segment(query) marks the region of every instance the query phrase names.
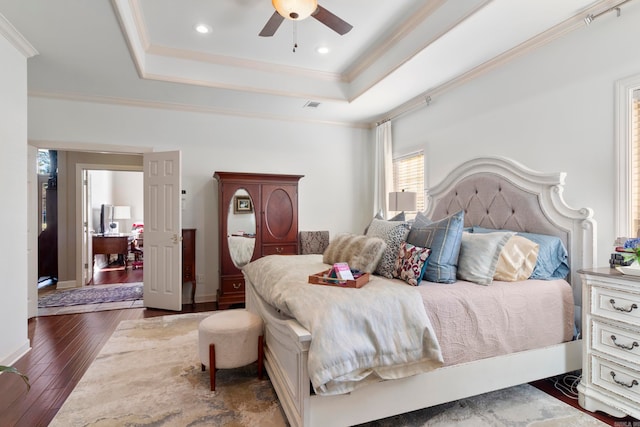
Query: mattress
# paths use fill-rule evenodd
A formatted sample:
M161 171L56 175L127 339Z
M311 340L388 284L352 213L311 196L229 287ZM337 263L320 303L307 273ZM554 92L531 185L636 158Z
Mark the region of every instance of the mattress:
M445 366L453 365L510 353L544 347L572 340L574 332L574 306L571 286L564 280L528 280L519 282L505 282L495 281L487 286L461 281L451 284L442 284L423 281L417 288L422 297L427 314L431 322L441 348Z

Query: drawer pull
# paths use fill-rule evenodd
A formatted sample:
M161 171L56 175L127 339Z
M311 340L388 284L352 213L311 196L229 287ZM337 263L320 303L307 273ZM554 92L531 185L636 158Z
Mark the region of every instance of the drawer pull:
M628 313L638 308L637 304L633 303L630 307L631 308L618 307L615 305L615 301L614 299L610 299L610 301L609 301L613 308L619 311L626 312Z
M279 254L283 252L283 248L279 247L277 247L275 248L277 253Z
M638 381L634 379L630 384L626 383L622 381L619 381L615 379L616 375L614 371L611 371L610 374L611 375L614 382L619 385L629 388L631 388L637 385L638 385Z
M629 346L622 344L617 343L616 341L617 339L615 335L611 335L611 339L616 346L623 349L628 350L634 350L632 349L639 346L639 345L637 341L635 341L630 345Z
M232 285L235 290L236 288L236 290L241 288L242 284L243 283L233 283Z

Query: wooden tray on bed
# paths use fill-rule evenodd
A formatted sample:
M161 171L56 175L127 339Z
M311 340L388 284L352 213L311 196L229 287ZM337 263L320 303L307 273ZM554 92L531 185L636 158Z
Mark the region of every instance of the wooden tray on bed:
M332 286L348 288L359 288L363 286L369 282L370 278L370 273L364 273L353 280L346 280L328 277L330 269L327 270L323 271L309 276L308 282L311 284L327 285Z

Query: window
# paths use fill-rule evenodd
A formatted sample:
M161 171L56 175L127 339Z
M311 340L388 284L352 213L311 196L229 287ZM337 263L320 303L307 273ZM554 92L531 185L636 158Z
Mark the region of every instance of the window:
M615 237L636 237L640 227L640 104L640 74L633 76L616 82L615 127L615 142L617 179L615 184Z
M393 169L394 191L408 191L417 193L417 211L424 211L425 207L424 180L424 156L422 151L398 157L393 159Z
M631 155L631 163L632 215L631 233L633 237L639 236L638 231L640 231L640 90L635 90L633 98L631 102L630 121L630 138L632 154Z

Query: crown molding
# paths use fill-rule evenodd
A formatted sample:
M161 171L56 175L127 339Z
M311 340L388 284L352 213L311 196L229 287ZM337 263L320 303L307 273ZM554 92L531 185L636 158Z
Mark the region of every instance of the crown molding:
M126 98L112 97L71 93L60 93L40 91L29 91L28 96L34 98L38 98L59 100L77 102L82 102L104 104L131 107L168 110L216 115L221 115L246 118L306 123L330 125L362 129L369 129L372 125L368 122L343 122L339 121L306 119L280 115L251 112L213 107L199 106L167 102L154 101Z
M387 52L414 31L417 27L437 10L447 0L437 0L435 1L430 1L415 14L403 25L399 28L381 44L377 44L371 51L365 53L355 60L351 66L343 73L346 81L350 82L354 80L383 56ZM408 61L415 53L408 56L404 62ZM428 42L423 48L429 44Z
M30 58L39 54L39 53L17 29L0 13L0 35L4 36L25 58Z
M184 59L202 62L206 62L225 66L242 68L282 75L287 75L303 77L332 82L344 82L345 78L341 74L328 72L317 71L296 67L287 66L252 60L243 59L221 55L217 55L200 52L157 45L150 45L146 50L147 53L165 57Z
M428 104L425 100L430 100L462 85L492 70L513 60L518 57L541 47L573 31L585 27L584 17L590 14L596 14L611 7L615 0L604 0L590 7L578 14L560 23L546 31L485 62L462 74L415 97L377 118L376 122L398 117Z

